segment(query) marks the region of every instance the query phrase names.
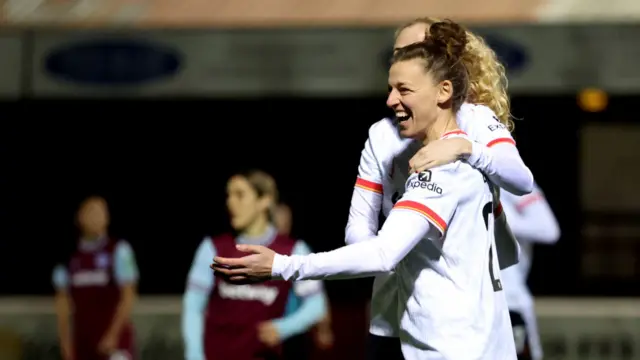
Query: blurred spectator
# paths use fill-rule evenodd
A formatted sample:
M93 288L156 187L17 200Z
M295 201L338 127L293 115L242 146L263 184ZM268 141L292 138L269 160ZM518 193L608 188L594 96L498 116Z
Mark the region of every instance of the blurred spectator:
M321 350L327 350L333 347L334 339L334 335L331 326L331 315L329 310L327 313L316 325L309 334L301 334L293 337L284 343L284 350L285 358L289 360L301 360L309 357L309 351L314 346ZM281 234L289 236L292 229L292 211L288 205L281 203L274 210L273 214L276 227ZM293 291L291 291L287 305L287 313L291 313L295 311L299 305L299 300ZM312 334L313 344L310 344L310 335Z
M541 189L536 184L532 193L522 196L517 196L504 191L500 193L501 203L511 229L521 247L520 260L518 264L505 269L501 273L513 328L518 360L542 360L543 353L538 332L533 297L527 286L527 280L532 260L534 243L547 244L555 244L561 235L558 223L550 206L547 202Z
M303 281L294 283L282 281L271 281L256 285L232 285L219 277L215 277L210 265L214 256L235 257L241 255L234 245L241 243L265 245L281 253L290 254L309 254L309 249L304 242L294 240L278 232L273 222L272 211L277 201L278 193L275 182L271 176L261 171L252 171L232 176L227 183L227 205L234 233L204 239L198 248L188 278L184 301L182 328L185 346L186 360L221 359L246 360L270 360L282 358L281 343L292 336L305 332L326 314L326 302L322 290L322 283L318 281ZM285 308L291 290L301 302L295 311L285 314Z
M137 292L138 272L137 266L132 248L126 241L113 239L107 234L110 218L106 201L102 197L92 196L83 201L77 213L77 224L81 234L77 249L71 256L68 262L55 267L53 274L53 281L56 291L56 308L60 346L63 360L126 360L135 359L133 326L130 320L131 312Z

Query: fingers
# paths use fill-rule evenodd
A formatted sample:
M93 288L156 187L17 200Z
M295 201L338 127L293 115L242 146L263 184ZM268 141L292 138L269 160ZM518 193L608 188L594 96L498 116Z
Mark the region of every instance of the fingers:
M246 245L240 244L242 245L236 245L236 249L242 252L256 254L262 253L264 248L263 246L255 245Z
M220 273L228 276L239 275L244 275L248 273L248 269L246 267L240 266L234 267L230 267L216 263L212 263L214 264L211 264L210 268Z
M232 275L230 276L218 271L214 271L214 275L223 279L227 282L236 285L243 285L259 283L261 281L248 277L250 276L244 275Z
M213 260L218 265L230 268L239 267L244 267L245 265L243 258L227 258L215 256Z
M438 162L434 161L427 161L422 164L414 168L413 171L417 173L427 170L432 169L432 168L437 166L438 164Z
M425 160L419 162L413 163L410 167L410 172L413 173L418 173L423 171L428 170L436 166L438 162L434 161L425 159Z
M417 153L409 162L410 173L411 172L418 172L422 171L426 169L425 166L431 162L431 161L427 155L428 154Z

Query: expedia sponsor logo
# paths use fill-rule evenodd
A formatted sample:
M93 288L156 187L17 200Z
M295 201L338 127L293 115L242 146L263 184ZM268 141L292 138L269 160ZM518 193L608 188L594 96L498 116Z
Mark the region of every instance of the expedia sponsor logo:
M490 125L488 126L489 130L493 132L493 131L500 130L507 130L507 128L504 124L498 123L500 124L496 124Z
M273 304L279 293L278 288L259 285L236 285L220 282L218 289L220 296L227 299L251 301L261 301L264 305L269 306Z
M423 171L418 174L418 180L424 182L429 182L431 181L432 173L430 170L425 170L427 171Z
M424 189L435 192L440 195L442 194L442 188L435 184L437 183L420 181L418 180L419 181L415 181L409 182L408 187L410 189Z
M72 282L73 286L79 287L90 286L102 286L106 285L109 281L109 275L107 271L102 269L98 270L93 270L81 271L76 273L72 275Z

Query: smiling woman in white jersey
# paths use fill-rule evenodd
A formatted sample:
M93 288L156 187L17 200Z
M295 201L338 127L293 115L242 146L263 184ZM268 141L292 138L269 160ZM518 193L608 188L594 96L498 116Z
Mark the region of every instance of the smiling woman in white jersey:
M549 204L548 204L542 191L539 187L535 185L533 193L523 196L518 196L508 193L502 194L501 199L505 213L508 217L510 226L522 249L522 253L518 264L503 271L502 276L507 302L509 307L515 342L519 360L542 360L543 354L538 334L534 306L534 299L527 286L527 278L529 273L532 257L532 247L533 243L544 244L555 244L561 235L558 223Z
M512 360L516 357L506 303L499 278L499 270L493 237L492 190L482 174L462 160L409 176L401 197L378 234L370 239L329 252L304 256L285 256L261 246L239 246L238 250L254 253L239 259L215 257L212 267L232 281L262 280L274 277L289 280L318 279L338 279L371 276L393 270L397 273L398 297L397 319L403 355L408 360L454 359L459 360ZM429 36L422 42L399 49L394 55L389 73L390 93L386 104L397 114L400 135L423 145L448 137L465 136L456 123L456 114L466 99L469 82L467 71L460 61L464 53L467 40L464 28L452 22L440 22L432 25Z
M362 152L356 184L353 193L346 232L346 244L352 244L365 240L376 234L379 228L378 222L380 210L386 217L401 194L408 175L407 168L412 156L420 162L431 164L446 163L465 156L469 164L487 174L491 181L512 192L523 194L531 191L534 177L522 161L509 130L512 126L509 116L509 107L504 78L504 67L497 61L495 53L478 37L467 31L468 42L462 60L468 71L470 86L466 101L456 115L458 126L468 134L470 142L463 138L445 139L432 142L418 151L418 155L414 155L417 149L408 147L411 141L399 136L393 119L382 119L371 126L368 139ZM367 351L367 360L388 360L401 359L396 311L397 305L397 289L394 273L376 276L371 302L370 333ZM428 28L435 20L423 17L400 27L396 34L395 50L423 40ZM472 104L468 102L479 102L488 106ZM473 150L470 154L464 149L469 147Z

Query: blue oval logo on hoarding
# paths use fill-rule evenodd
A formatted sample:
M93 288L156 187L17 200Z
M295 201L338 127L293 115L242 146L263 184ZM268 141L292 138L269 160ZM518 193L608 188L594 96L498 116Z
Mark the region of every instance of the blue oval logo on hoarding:
M510 40L504 38L491 35L488 35L484 37L487 43L495 52L501 62L502 62L509 73L516 72L523 69L527 64L529 59L528 58L525 48L519 44Z
M44 65L47 73L58 78L84 85L119 86L130 85L139 85L175 75L179 71L181 64L181 55L173 49L148 42L127 40L98 40L83 43L63 46L53 50L46 58Z

